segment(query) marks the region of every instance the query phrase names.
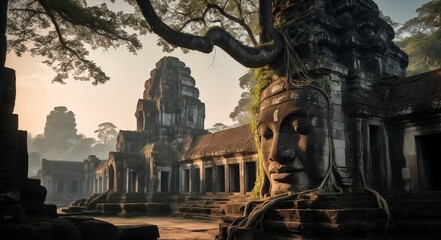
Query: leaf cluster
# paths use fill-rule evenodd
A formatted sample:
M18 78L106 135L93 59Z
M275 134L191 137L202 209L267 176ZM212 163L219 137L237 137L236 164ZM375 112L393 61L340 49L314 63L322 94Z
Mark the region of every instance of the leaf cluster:
M437 69L441 67L441 0L434 0L425 4L421 7L417 9L417 17L411 19L405 23L397 30L398 38L396 42L399 47L401 47L409 56L409 65L407 69L408 76Z
M258 44L257 34L259 30L258 25L258 7L255 1L248 0L242 1L234 0L205 0L201 1L187 0L167 0L159 1L151 1L158 14L165 23L174 29L181 32L197 35L203 35L213 27L220 27L225 29L240 41L255 46ZM170 52L176 49L176 46L168 43L163 39L159 39L157 44L162 47L164 52Z
M247 90L242 93L240 98L236 106L229 116L233 121L237 122L241 125L247 124L251 123L252 119L251 109L253 104L253 97L251 93L252 89L255 87L257 82L253 79L254 75L253 70L249 70L246 74L239 78L239 84L241 88Z
M9 2L8 23L8 51L13 51L19 56L28 51L33 56L43 56L47 65L51 66L57 74L52 81L62 83L72 75L75 80L86 81L92 80L93 85L106 82L109 78L96 63L88 58L90 48L94 50L100 48L106 50L119 47L125 45L130 52L134 53L142 47L137 37L140 34L146 34L148 30L146 22L135 13L115 12L109 9L105 3L93 6L88 6L87 1L79 0L15 0ZM130 33L125 29L131 29Z

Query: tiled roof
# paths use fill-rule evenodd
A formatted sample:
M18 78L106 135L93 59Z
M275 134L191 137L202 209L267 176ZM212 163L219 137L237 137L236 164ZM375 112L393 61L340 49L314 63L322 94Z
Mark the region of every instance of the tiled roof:
M188 150L184 151L181 155L180 160L191 160L206 157L224 156L227 155L241 153L257 153L253 134L250 125L244 125L239 127L233 128L210 134L200 136L193 140Z
M78 174L82 174L84 171L84 163L82 162L67 161L57 160L51 160L43 159L42 164L42 171L46 174L54 173L69 172Z
M392 117L401 116L426 111L434 111L438 112L441 111L441 68L436 70L413 76L402 78L395 78L385 79L381 82L388 87L386 88L388 92L387 103L387 116Z

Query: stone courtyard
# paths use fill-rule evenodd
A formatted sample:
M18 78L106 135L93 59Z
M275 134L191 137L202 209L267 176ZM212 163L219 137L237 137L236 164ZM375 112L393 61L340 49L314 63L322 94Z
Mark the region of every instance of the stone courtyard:
M205 220L176 217L161 216L159 217L143 216L141 217L126 218L116 217L98 217L97 219L112 223L117 226L125 226L145 224L154 224L158 226L160 237L157 239L162 240L168 240L177 239L181 240L200 239L214 239L218 233L219 221L213 221Z

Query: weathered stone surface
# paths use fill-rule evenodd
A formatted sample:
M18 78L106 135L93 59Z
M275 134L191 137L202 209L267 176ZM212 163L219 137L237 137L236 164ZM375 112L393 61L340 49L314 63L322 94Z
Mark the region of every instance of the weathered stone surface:
M120 235L120 239L118 240L142 240L140 239L147 240L155 240L160 237L158 227L155 225L150 225L144 224L142 225L120 226L118 226L118 231Z
M82 232L75 225L68 221L58 220L52 220L51 223L53 231L53 239L68 240L83 240Z
M11 184L7 184L10 186L3 185L5 184L0 184L0 204L7 204L18 203L20 199L20 195L19 186L14 187L10 187Z
M25 217L23 207L19 204L6 204L2 203L0 206L0 224L9 223L21 223L24 221Z
M82 234L83 238L83 240L118 240L119 235L116 226L107 222L102 221L94 219L95 220L88 220L82 221L75 223L76 225L80 230Z
M5 112L11 114L12 114L15 105L16 87L16 83L15 70L8 68L3 68L1 79L0 98L0 112Z
M42 186L40 185L41 181L42 180L36 179L25 179L21 187L21 190L20 203L38 203L42 204L45 202L47 190Z

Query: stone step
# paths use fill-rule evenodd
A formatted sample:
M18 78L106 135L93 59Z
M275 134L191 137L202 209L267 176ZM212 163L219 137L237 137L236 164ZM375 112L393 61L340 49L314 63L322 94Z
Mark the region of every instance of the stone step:
M214 208L196 207L179 207L178 210L183 213L200 213L213 214L224 215L224 210L221 208Z
M86 210L86 206L72 206L64 208L63 208L60 210L64 213L80 213L85 210Z
M170 214L171 208L169 203L100 203L96 205L96 210L102 214L117 214L121 213L125 215L133 213L151 215L161 215Z
M155 240L159 238L159 231L157 226L156 225L148 224L144 224L142 225L120 226L117 227L119 235L119 240L141 240L139 239L148 240Z
M392 214L394 219L397 220L436 220L440 222L441 222L441 209L404 209L398 208L400 209L391 209Z
M265 219L269 220L282 221L294 221L299 220L303 223L317 222L324 223L330 223L334 224L341 223L345 223L353 221L364 221L383 220L387 219L384 209L378 208L360 208L356 209L277 209L269 210L267 214Z
M336 224L337 223L312 223L305 223L298 221L285 221L263 220L263 227L265 231L278 233L282 232L291 233L303 233L308 232L321 233L332 234L339 235L337 234L366 233L384 233L386 230L385 225L386 227L387 220L379 220L367 222L368 221L354 221Z
M218 220L219 218L219 216L208 215L204 214L188 213L182 213L184 214L180 215L181 217L188 218L196 219L207 220Z
M199 200L195 201L188 201L181 204L190 205L202 205L213 206L217 206L227 204L230 202L228 201L214 201L202 200Z
M277 207L282 208L310 209L335 209L358 208L374 208L378 207L378 202L370 199L366 199L356 200L353 199L348 201L344 200L331 199L327 201L327 200L322 199L320 200L302 200L284 201L277 204Z
M441 233L441 221L437 220L427 221L404 221L400 220L398 221L394 221L394 227L393 231L397 233L397 234L414 233L424 233L425 237L431 237L433 238L423 238L426 239L440 239ZM419 237L413 239L422 239L420 235Z
M441 199L426 199L424 200L405 200L397 202L392 202L391 201L390 206L396 208L401 208L420 209L441 209Z

